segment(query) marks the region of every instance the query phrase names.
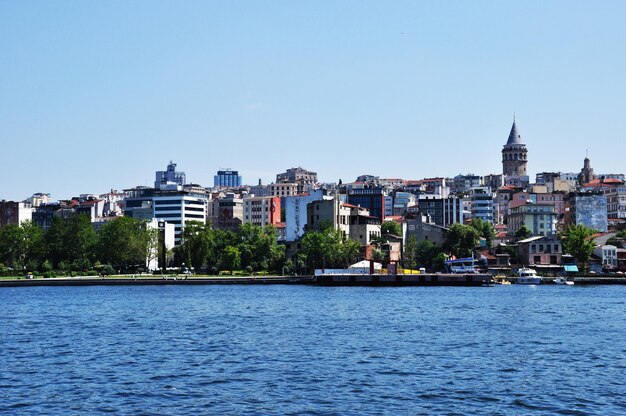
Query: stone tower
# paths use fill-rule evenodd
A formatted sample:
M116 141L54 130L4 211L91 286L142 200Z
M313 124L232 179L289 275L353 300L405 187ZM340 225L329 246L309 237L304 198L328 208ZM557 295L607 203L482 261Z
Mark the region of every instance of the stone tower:
M522 177L527 176L527 154L528 152L525 144L523 144L514 119L507 143L503 147L502 154L503 174L506 176L511 176Z
M584 165L578 177L578 185L582 186L583 184L588 183L594 180L595 178L594 172L593 169L590 164L590 160L587 156L584 160Z

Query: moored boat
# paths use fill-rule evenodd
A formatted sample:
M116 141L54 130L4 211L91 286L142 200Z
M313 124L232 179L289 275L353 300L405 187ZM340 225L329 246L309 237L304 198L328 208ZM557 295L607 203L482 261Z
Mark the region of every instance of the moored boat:
M541 277L537 276L537 272L533 269L527 268L520 268L517 272L517 277L515 283L519 284L536 285L541 284Z
M553 281L555 284L564 285L574 285L574 281L570 281L563 277L558 277L553 280Z

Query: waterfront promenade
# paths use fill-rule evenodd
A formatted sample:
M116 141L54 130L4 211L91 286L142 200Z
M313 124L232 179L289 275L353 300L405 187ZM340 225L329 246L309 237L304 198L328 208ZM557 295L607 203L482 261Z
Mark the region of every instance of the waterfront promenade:
M131 285L210 285L214 284L243 285L316 285L339 286L486 286L494 283L489 275L480 274L472 275L432 274L420 275L347 275L335 276L332 281L328 275L317 279L313 275L291 276L232 276L228 275L212 276L166 275L162 276L148 275L120 275L103 277L85 276L45 278L0 278L0 287L71 286L108 286ZM575 285L626 285L626 277L586 276L580 276L573 279ZM549 285L553 283L551 279L546 279L541 285Z

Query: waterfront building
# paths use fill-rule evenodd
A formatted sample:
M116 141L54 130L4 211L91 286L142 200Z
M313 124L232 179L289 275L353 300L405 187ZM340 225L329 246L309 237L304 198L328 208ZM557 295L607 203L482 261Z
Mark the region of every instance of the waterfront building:
M346 203L336 198L314 201L307 205L307 230L319 230L325 225L330 224L334 229L338 229L342 231L344 237L356 241L362 246L370 244L373 237L381 237L381 219L370 215L369 211L365 208Z
M403 240L406 248L407 239L411 236L415 237L415 238L418 243L422 241L429 241L436 244L441 245L446 241L448 230L448 228L433 223L428 215L420 213L418 209L409 208L409 211L404 219L403 228Z
M231 188L236 188L241 186L242 182L242 178L237 171L230 170L229 168L217 171L217 173L214 177L214 187Z
M563 252L561 243L557 238L546 236L535 236L518 241L518 249L519 265L547 269L551 268L556 269L560 269L561 259Z
M600 191L589 191L585 192L573 192L568 194L565 198L565 211L564 220L565 224L581 224L598 232L606 232L608 229L608 210L607 197Z
M247 223L260 226L275 225L281 221L281 198L268 196L266 197L244 197L243 202L243 223Z
M524 224L535 236L540 235L552 235L556 233L556 215L553 203L537 203L527 200L522 204L514 207L512 206L509 207L510 213L508 217L507 231L509 235L514 235Z
M156 219L174 225L175 237L175 244L179 245L183 227L189 222L194 221L204 224L207 222L207 211L208 197L206 189L192 185L183 186L170 184L163 185L161 190L145 187L138 187L124 190L126 197L124 201L124 215L139 219L148 220Z
M206 190L196 187L187 188L179 187L175 189L161 190L155 193L152 199L154 210L154 218L174 225L175 229L175 244L179 245L183 227L188 223L193 221L205 224L207 221L207 209L208 199Z
M186 176L184 172L176 171L176 163L170 161L165 171L156 171L155 176L154 189L160 189L165 186L169 185L174 184L182 186L186 184Z
M0 203L0 227L11 224L19 225L27 221L32 221L34 208L29 203L23 202L1 200Z

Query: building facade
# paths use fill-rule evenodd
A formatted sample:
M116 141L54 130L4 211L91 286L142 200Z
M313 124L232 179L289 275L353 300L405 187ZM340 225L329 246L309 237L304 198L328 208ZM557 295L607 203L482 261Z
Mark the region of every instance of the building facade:
M281 199L278 197L245 197L243 200L243 223L247 223L260 226L275 225L279 223L281 219Z
M536 236L542 235L544 236L556 234L556 216L553 204L542 204L529 201L525 204L510 208L510 215L508 216L507 233L512 236L524 225Z
M228 169L216 171L218 172L214 177L214 187L232 188L236 188L242 186L242 177L237 173L239 172Z

